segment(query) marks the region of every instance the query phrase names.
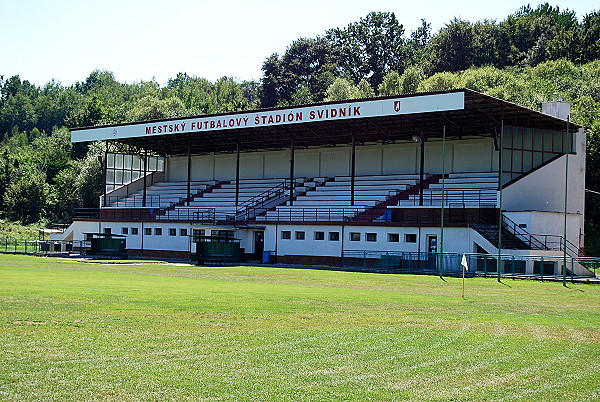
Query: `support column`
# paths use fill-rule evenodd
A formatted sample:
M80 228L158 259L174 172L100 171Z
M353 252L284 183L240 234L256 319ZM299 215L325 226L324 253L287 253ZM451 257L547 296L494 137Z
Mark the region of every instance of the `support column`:
M104 156L104 160L102 165L103 173L104 184L103 191L103 207L107 206L106 196L107 198L107 168L108 160L107 162L108 149L108 145L107 143L107 148L105 149Z
M356 154L355 137L353 133L352 138L351 163L351 206L355 206L355 182Z
M142 207L146 207L147 189L147 171L148 165L147 161L148 153L145 149L143 158L144 160L143 182L143 192Z
M236 175L235 196L235 202L236 210L239 204L239 192L240 188L239 184L240 180L240 145L238 142L236 145Z
M187 204L188 208L190 206L191 190L191 148L192 147L188 146L187 161Z
M497 267L497 281L500 282L501 280L501 274L500 270L502 265L501 258L502 236L503 215L502 212L502 199L503 185L502 180L503 158L503 137L504 125L502 119L499 141L499 156L498 160L499 166L499 208L498 231L498 244Z
M291 140L291 144L290 165L290 184L289 188L290 188L289 192L290 196L289 201L289 205L291 206L293 205L294 189L294 177L295 155L295 145L293 137Z
M567 133L565 138L563 150L565 153L565 185L564 192L565 190L564 199L564 222L563 245L563 267L562 271L563 279L563 286L566 287L566 278L567 250L567 224L568 202L568 179L569 167L568 160L569 152L571 152L572 143L568 146L568 150L566 145L569 140L569 131L570 115L567 118Z
M439 275L441 279L443 275L443 264L444 262L443 257L444 235L445 213L445 169L446 147L446 128L447 127L443 126L442 152L442 182L441 205L441 228L439 248Z
M425 147L425 137L423 131L421 131L420 136L420 167L419 176L420 174L419 181L419 206L423 206L423 201L424 179L424 169Z

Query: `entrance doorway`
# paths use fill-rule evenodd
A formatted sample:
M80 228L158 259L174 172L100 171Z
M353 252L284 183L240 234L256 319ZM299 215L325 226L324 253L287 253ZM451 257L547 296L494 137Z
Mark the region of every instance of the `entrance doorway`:
M427 248L429 253L437 253L438 251L438 242L437 235L428 235L427 238Z
M255 260L262 261L264 248L264 231L258 231L254 232L254 252L253 259Z

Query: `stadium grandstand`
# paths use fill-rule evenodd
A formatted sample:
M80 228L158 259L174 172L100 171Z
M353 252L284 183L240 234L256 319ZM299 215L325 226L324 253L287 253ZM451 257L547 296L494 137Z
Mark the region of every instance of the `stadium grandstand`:
M541 113L467 89L453 90L153 121L72 129L72 142L105 141L136 152L107 152L102 160L106 188L97 209L79 211L70 227L55 239L82 241L91 233L117 234L126 238L127 255L187 259L197 251L199 238L231 238L239 242L241 261L340 266L351 253L412 253L416 259L435 263L431 256L440 253L534 256L583 255L585 128L569 122L570 104L560 101L546 102ZM525 274L539 269L560 273L558 263L547 267L530 263L518 268Z

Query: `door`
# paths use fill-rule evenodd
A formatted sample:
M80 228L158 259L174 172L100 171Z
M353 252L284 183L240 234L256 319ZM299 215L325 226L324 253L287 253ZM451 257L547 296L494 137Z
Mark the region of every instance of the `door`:
M436 253L438 252L438 248L437 235L429 235L427 236L428 242L428 248L427 248L429 253Z
M255 232L254 233L254 259L260 261L262 261L264 248L264 231L257 231Z

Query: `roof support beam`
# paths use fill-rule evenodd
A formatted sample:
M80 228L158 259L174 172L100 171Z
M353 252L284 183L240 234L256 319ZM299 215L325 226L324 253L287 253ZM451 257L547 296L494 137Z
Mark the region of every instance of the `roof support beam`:
M353 133L352 138L351 163L351 201L351 206L355 206L355 183L356 161L356 147L355 136Z
M235 202L236 210L239 204L239 193L240 185L239 187L240 177L240 146L239 141L236 145L236 175L235 196Z
M289 205L291 206L293 205L294 197L294 177L295 155L295 145L294 138L291 139L290 150L291 150L290 157L290 172L289 197Z

